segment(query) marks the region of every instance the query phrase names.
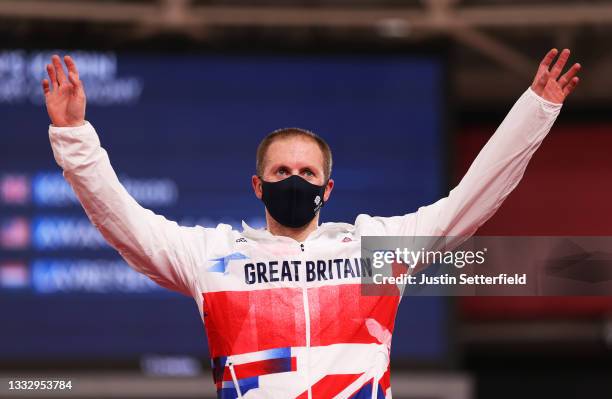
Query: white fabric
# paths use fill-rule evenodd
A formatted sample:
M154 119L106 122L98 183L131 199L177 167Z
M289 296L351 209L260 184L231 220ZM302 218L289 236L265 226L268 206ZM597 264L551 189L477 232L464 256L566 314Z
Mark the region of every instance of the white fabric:
M267 231L253 229L243 223L243 231L234 230L228 225L220 224L215 228L183 227L140 206L121 185L91 123L75 128L49 127L49 134L55 159L78 197L89 218L107 240L134 269L145 274L161 285L193 297L204 315L203 294L228 291L247 291L264 289L320 287L355 283L360 279L351 277L322 279L308 282L303 267L299 270L301 281L280 281L249 284L245 276L247 263L289 259L310 260L352 259L360 257L359 238L364 235L423 236L447 236L467 238L492 216L519 182L533 154L549 131L561 109L561 105L545 101L528 88L481 151L459 184L445 197L430 205L420 207L415 212L393 217L376 217L362 214L357 217L354 224L340 223L324 223L305 240L303 252L298 242L288 237L274 236ZM368 362L376 364L376 359L357 361L350 353L330 348L324 360L325 346L315 351L311 349L308 356L318 356L317 366L307 359L307 374L300 374L303 385L288 377L285 388L296 392L315 383L314 376L326 375L350 365L366 371ZM235 253L242 254L246 259L228 259L226 273L213 272L209 270L215 260ZM311 291L305 291L306 314L309 320L318 320L318 312L327 310L317 309ZM270 378L270 392L283 383L282 379ZM247 391L243 397L256 396L258 389ZM374 353L387 346L381 342L380 346L375 346ZM384 369L378 369L370 373L379 376ZM303 351L302 347L291 349L297 353ZM258 393L268 392L262 387ZM261 377L260 384L267 380Z

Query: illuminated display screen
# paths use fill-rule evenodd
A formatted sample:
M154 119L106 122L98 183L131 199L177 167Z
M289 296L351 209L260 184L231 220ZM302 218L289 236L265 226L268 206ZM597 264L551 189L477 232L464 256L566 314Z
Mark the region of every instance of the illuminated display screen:
M266 133L281 127L303 127L324 136L334 152L334 193L322 211L322 221L352 222L360 212L384 217L408 213L441 197L444 178L444 86L441 60L427 56L389 55L191 55L73 52L88 95L87 119L94 125L122 183L140 204L183 225L214 226L222 222L240 229L241 219L256 228L264 225L264 206L253 194L249 180L254 172L256 145ZM14 50L0 51L0 119L2 123L2 155L0 159L0 311L4 321L0 333L0 362L19 360L132 359L148 353L208 356L204 329L193 300L165 290L130 269L90 223L54 161L47 133L48 121L39 84L51 53ZM406 298L400 306L393 345L394 358L428 361L447 357L448 312L445 301L439 298Z

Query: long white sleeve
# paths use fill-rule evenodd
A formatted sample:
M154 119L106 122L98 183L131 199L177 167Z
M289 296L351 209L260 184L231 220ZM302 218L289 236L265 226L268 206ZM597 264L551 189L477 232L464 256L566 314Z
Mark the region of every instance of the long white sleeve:
M522 95L514 105L501 124L480 152L459 184L445 197L430 205L420 207L416 212L402 216L387 218L374 218L380 228L375 229L389 235L428 236L449 236L448 244L451 248L470 236L496 212L505 199L521 180L529 161L551 128L561 109L561 104L554 104L543 99L529 88ZM456 242L451 243L452 237L457 237Z
M102 234L111 246L115 248L128 263L138 271L145 274L162 286L191 296L197 292L196 261L202 246L193 245L204 238L204 228L194 228L182 227L140 206L129 194L119 181L110 163L107 152L101 147L99 139L92 125L87 122L84 126L70 128L49 126L49 135L55 159L63 171L63 175L75 192L90 220Z

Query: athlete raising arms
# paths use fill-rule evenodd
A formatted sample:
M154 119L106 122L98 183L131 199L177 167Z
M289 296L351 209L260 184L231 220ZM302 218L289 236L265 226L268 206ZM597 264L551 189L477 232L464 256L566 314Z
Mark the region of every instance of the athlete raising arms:
M205 324L218 396L222 398L308 398L391 397L389 357L391 336L400 296L363 296L360 290L361 276L372 274L371 266L360 255L360 237L364 235L450 236L469 237L492 215L519 182L530 159L554 123L563 102L578 84L579 63L562 75L570 50L563 50L554 64L558 51L554 48L543 58L531 86L520 97L458 185L443 199L408 214L392 217L358 216L354 223L319 223L319 210L329 199L334 183L331 177L332 159L328 145L316 134L297 128L279 130L265 137L257 151L257 173L251 178L255 194L265 204L267 228L259 231L244 224L241 232L221 223L216 228L182 227L138 205L120 183L92 125L85 121L85 92L74 61L66 55L67 77L58 56L53 56L43 86L50 122L49 133L54 156L93 224L130 265L163 286L194 297Z

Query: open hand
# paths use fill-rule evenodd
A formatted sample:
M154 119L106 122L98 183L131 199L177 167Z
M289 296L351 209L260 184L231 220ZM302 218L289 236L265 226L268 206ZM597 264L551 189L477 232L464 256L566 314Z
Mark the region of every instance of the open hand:
M65 56L64 61L68 70L68 78L64 72L60 58L57 54L52 57L52 64L48 64L46 68L49 76L49 80L43 79L42 84L48 114L53 125L59 127L82 126L84 123L86 103L86 97L82 83L79 79L78 71L74 62L70 56Z
M581 68L580 64L576 63L564 74L560 76L562 71L568 60L570 53L570 49L564 49L559 56L554 66L550 69L552 62L557 55L558 49L551 49L542 60L540 64L531 87L534 92L544 99L558 104L562 103L578 84L579 79L576 75Z

